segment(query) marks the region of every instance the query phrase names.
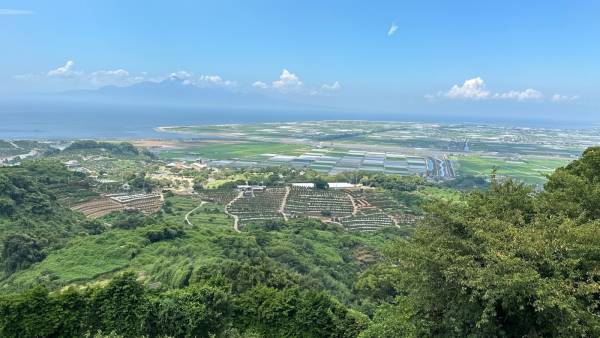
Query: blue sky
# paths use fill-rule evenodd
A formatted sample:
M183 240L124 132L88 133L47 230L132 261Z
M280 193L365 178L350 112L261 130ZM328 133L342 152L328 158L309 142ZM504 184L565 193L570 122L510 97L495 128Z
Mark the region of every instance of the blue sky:
M141 81L159 81L176 72L197 86L223 86L239 91L263 91L292 97L296 100L334 106L407 112L444 112L530 114L564 115L573 113L591 116L597 113L600 101L600 1L234 1L79 1L0 1L0 45L4 46L0 58L0 95L7 96L24 93L96 88L109 84L125 86Z

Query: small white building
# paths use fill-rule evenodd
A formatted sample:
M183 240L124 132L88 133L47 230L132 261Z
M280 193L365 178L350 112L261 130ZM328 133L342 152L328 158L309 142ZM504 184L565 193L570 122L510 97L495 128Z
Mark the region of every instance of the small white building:
M358 187L356 186L358 185L354 184L343 182L331 182L333 183L329 183L329 188L334 189L350 189Z
M76 160L70 160L64 163L65 165L68 169L72 169L80 167L80 163Z

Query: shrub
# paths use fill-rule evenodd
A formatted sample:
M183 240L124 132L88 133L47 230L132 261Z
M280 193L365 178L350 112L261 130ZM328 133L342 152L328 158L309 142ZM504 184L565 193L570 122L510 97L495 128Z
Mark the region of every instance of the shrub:
M7 274L11 274L16 271L27 267L34 263L44 259L45 255L42 251L42 246L33 238L24 234L14 234L5 238L3 243L2 260L4 264L4 270Z
M146 232L146 236L151 243L183 237L186 234L184 230L180 228L165 227L159 230L151 230Z

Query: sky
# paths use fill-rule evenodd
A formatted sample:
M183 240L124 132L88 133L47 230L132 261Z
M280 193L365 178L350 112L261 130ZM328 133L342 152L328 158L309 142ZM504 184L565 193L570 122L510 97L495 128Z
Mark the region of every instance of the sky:
M161 81L175 75L193 86L204 87L217 86L240 92L252 91L287 97L295 101L367 112L371 110L402 113L483 115L492 114L548 116L554 118L594 118L600 115L600 1L282 1L151 1L81 0L65 1L0 1L0 97L8 98L26 94L101 88L107 85L126 86L145 81Z

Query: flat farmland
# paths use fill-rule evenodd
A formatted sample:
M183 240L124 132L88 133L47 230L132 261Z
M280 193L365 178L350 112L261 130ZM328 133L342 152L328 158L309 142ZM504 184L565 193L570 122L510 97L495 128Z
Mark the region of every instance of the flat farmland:
M497 170L497 174L505 176L509 176L531 184L543 184L546 180L544 175L550 173L557 168L565 165L571 161L565 158L558 158L554 159L550 158L522 157L517 160L513 160L500 157L482 156L460 156L452 159L458 163L458 171L461 175L490 176L494 168Z
M539 185L545 182L545 174L578 157L585 148L600 144L600 132L599 128L575 129L513 127L479 124L448 124L384 121L343 121L304 121L300 122L217 125L207 126L172 127L162 130L209 138L214 137L226 142L244 142L239 144L171 151L163 156L200 157L213 161L212 165L223 167L258 167L288 165L298 168L307 167L329 175L360 170L403 175L419 175L436 179L448 179L462 175L489 176L495 167L499 174L513 177L527 183Z
M187 147L166 150L160 152L160 157L167 159L195 159L200 157L217 160L249 158L261 157L261 155L274 153L279 154L287 154L292 155L299 154L307 148L301 145L265 142L237 142L233 143L227 142L222 143L214 142L208 142L205 144L198 144Z

